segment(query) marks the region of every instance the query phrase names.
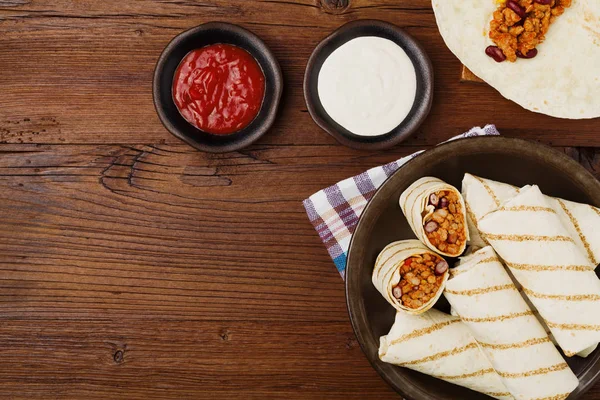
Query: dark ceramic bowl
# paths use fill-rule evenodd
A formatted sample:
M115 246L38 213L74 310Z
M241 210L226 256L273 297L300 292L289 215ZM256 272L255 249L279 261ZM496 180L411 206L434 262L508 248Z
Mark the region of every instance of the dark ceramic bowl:
M262 40L251 32L236 25L218 22L210 22L191 29L176 36L167 46L162 53L155 68L153 84L153 93L155 108L162 123L171 133L189 144L202 151L218 153L238 150L249 145L254 142L270 129L275 119L283 87L281 69L275 57ZM181 61L190 51L216 43L222 43L231 44L242 48L249 52L259 63L265 76L265 93L262 106L256 118L244 129L229 135L216 135L205 132L195 127L185 120L179 112L174 102L172 94L172 86L173 78L177 68Z
M308 110L314 121L324 130L344 145L359 149L378 150L391 147L401 142L411 136L426 118L430 110L433 97L433 70L430 60L419 43L401 29L394 25L386 22L375 20L360 20L345 24L322 41L314 50L308 62L305 72L303 90ZM366 137L357 135L344 128L330 117L323 107L318 95L318 78L322 65L332 52L342 45L351 40L363 36L376 36L388 39L394 42L404 50L412 61L415 68L417 79L417 89L415 101L411 110L403 122L388 133L372 137Z
M349 314L359 343L370 362L380 375L397 391L409 400L489 400L489 397L408 369L384 363L378 359L379 337L388 333L394 321L395 311L377 291L371 282L372 269L377 255L388 244L394 241L415 238L398 204L399 195L416 180L424 176L435 176L459 188L464 174L468 172L487 178L516 185L537 184L545 194L579 202L600 206L600 183L580 165L562 153L545 146L517 139L497 137L480 137L459 140L438 146L413 159L389 178L376 193L363 212L350 245L346 274L346 291ZM579 387L569 396L569 400L580 398L600 377L600 348L586 358L572 357L566 360L580 381ZM449 304L442 298L434 307L449 313Z

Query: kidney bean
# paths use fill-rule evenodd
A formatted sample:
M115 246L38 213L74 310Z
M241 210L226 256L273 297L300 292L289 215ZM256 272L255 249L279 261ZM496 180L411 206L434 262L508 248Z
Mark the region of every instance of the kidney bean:
M444 208L448 207L449 203L449 201L446 197L442 197L440 200L439 206L440 208Z
M506 6L516 13L519 17L524 18L526 17L526 10L522 7L514 0L509 0L506 2Z
M434 221L430 221L425 224L424 228L427 233L430 233L434 231L438 228L438 223L437 223Z
M437 207L439 202L439 197L434 193L432 193L429 197L429 204L434 205L432 206Z
M516 52L517 57L526 59L530 59L536 57L538 53L538 50L534 48L534 49L529 50L526 54L522 54L518 49Z
M435 267L435 274L438 275L442 275L447 271L449 267L448 263L444 260L442 260L437 263Z
M487 47L485 51L486 55L487 55L492 58L497 62L502 62L506 60L506 57L500 48L492 45Z
M397 299L400 299L402 296L402 291L400 287L398 286L397 286L393 288L392 291L393 296Z
M534 0L534 2L535 2L542 5L550 5L552 2L552 0Z

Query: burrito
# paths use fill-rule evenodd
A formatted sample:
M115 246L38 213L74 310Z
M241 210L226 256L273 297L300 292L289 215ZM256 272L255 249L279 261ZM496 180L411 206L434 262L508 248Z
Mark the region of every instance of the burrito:
M595 265L591 264L587 256L583 253L537 186L521 188L517 195L481 219L478 224L483 235L504 261L553 334L558 344L569 357L595 345L600 341L600 281L594 272Z
M392 243L384 248L377 258L373 272L372 279L373 284L388 302L397 309L413 314L423 313L432 307L441 295L448 276L449 265L444 259L430 250L417 240L406 240Z
M524 294L523 289L515 278L511 274L509 269L505 268L505 271L510 275L513 282L518 288L520 295L530 308L540 323L544 328L549 337L555 346L559 346L551 331L529 298ZM592 354L596 349L599 343L597 343L575 354L580 357L585 358Z
M530 400L543 398L564 399L578 386L578 380L564 360L535 316L522 297L492 248L488 246L467 257L462 258L457 267L452 270L444 294L454 310L469 329L499 375L509 392L518 400Z
M513 399L497 374L481 350L466 326L457 318L441 312L434 308L421 315L411 315L401 311L397 312L394 324L387 336L380 337L379 357L382 361L411 369L488 395L500 399Z
M472 246L482 247L486 245L477 228L478 221L488 213L497 209L504 202L518 194L519 188L507 184L485 179L469 174L465 174L462 184L462 194L467 208L467 220L470 232L470 242ZM556 198L544 196L550 207L554 210L573 239L580 249L588 258L591 264L595 266L600 262L600 232L597 228L600 224L600 209L592 206Z
M400 195L400 206L408 222L416 236L432 250L448 257L456 257L464 253L469 236L467 225L464 201L459 191L454 187L437 178L431 177L425 177L416 181Z

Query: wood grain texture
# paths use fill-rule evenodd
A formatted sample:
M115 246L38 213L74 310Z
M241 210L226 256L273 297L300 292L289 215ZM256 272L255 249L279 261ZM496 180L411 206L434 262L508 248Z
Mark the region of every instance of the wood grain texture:
M503 133L563 146L599 146L598 121L561 121L529 113L505 100L487 86L460 83L460 65L439 38L428 0L254 0L127 0L96 1L0 0L0 228L0 399L202 398L225 399L240 394L247 398L399 399L370 367L357 344L347 316L343 284L305 214L300 201L321 188L454 135L474 125L496 122ZM306 111L300 88L307 58L318 41L344 22L360 18L378 18L401 25L424 44L436 67L436 100L430 117L410 143L384 152L364 152L343 148L317 128ZM281 61L286 88L277 124L258 144L239 152L220 155L200 153L174 139L160 124L152 106L151 81L154 64L165 44L180 31L211 19L238 23L262 36ZM600 158L594 148L565 147L561 149L600 176ZM595 388L584 398L600 400L600 388Z
M384 154L364 154L338 146L256 146L245 152L222 155L202 154L184 145L31 145L0 145L0 320L0 340L4 361L0 367L0 398L46 398L49 392L61 398L174 398L226 398L239 392L250 398L365 398L365 394L379 398L398 398L369 366L355 340L346 312L343 283L303 212L300 200L327 184L415 150L407 147Z
M474 74L473 72L469 70L466 66L462 65L461 68L461 81L469 83L469 82L476 83L480 83L485 84L485 82Z
M0 396L7 398L47 398L48 392L59 398L141 398L225 398L242 392L250 398L397 398L369 366L356 343L345 308L343 284L302 209L301 200L325 185L412 152L416 148L402 147L389 152L365 155L339 146L256 146L245 152L217 155L199 153L184 145L0 145L0 260L0 342L4 358L0 371ZM598 162L594 153L569 147L566 152L594 171ZM585 399L600 398L600 390Z
M284 74L284 94L282 108L274 129L261 140L260 144L333 144L333 140L314 125L307 112L301 89L304 68L311 52L319 41L343 23L360 18L382 19L403 27L422 43L432 60L435 74L434 104L429 118L409 144L435 144L461 132L467 126L496 123L505 135L536 139L551 144L569 146L600 146L598 120L573 121L561 120L528 112L502 97L488 85L465 85L460 83L460 63L445 46L436 26L429 0L352 0L345 6L340 2L313 0L175 0L97 1L93 0L19 1L10 0L0 3L0 86L3 90L0 111L0 141L10 143L136 143L177 142L161 125L154 111L151 93L151 79L155 63L165 45L181 31L210 20L224 20L240 24L261 36L279 58ZM333 2L343 7L332 7Z

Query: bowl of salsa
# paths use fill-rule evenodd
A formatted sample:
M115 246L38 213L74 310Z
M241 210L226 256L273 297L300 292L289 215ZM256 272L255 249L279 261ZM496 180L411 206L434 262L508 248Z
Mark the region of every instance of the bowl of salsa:
M200 150L214 153L236 151L251 144L267 132L274 123L282 91L282 76L280 67L275 57L263 41L253 33L236 25L218 22L210 22L181 33L172 40L163 51L157 63L154 75L153 92L155 108L162 123L172 134Z

